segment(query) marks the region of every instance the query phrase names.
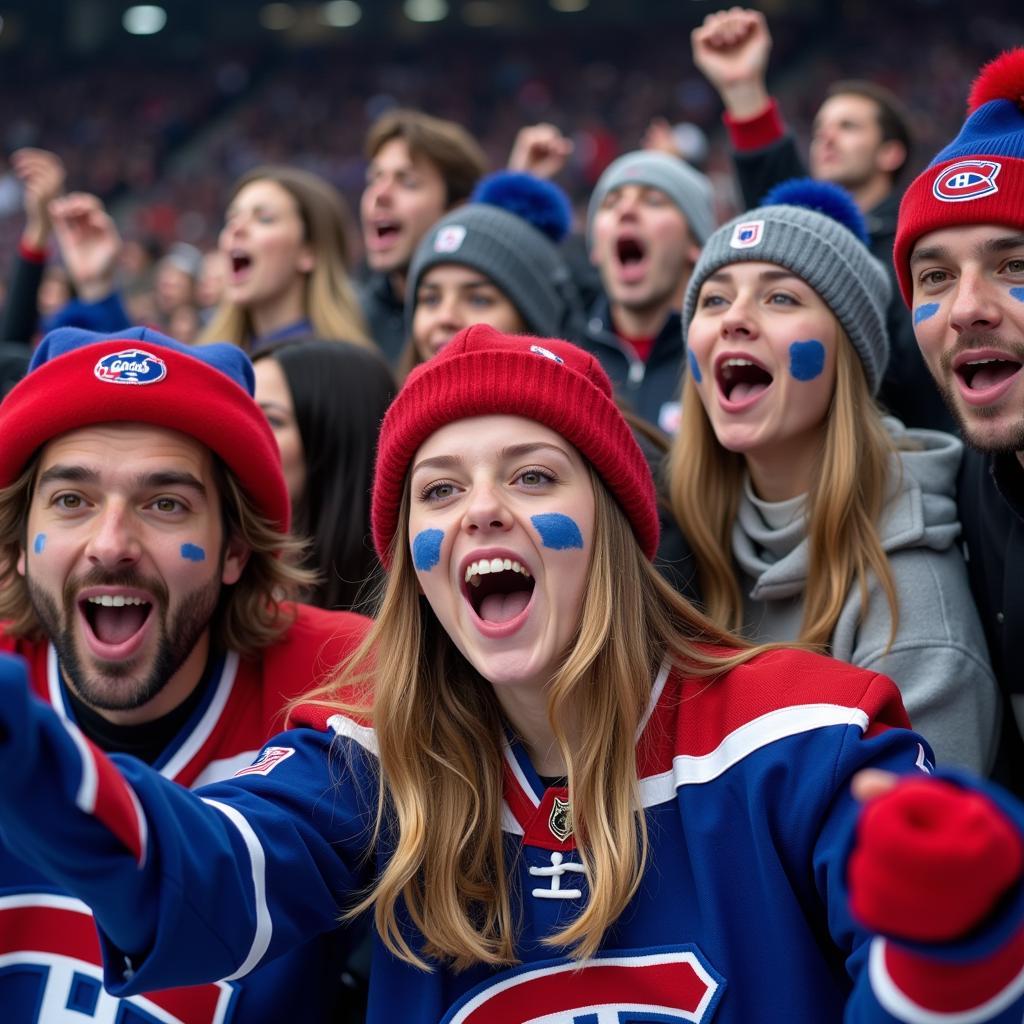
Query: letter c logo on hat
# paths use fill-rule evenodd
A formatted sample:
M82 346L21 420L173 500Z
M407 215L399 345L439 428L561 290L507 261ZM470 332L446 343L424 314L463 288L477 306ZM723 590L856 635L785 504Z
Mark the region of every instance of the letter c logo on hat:
M933 195L942 202L963 202L975 200L993 194L999 190L995 180L1001 169L1001 164L995 161L971 159L957 162L942 170L933 182Z
M130 349L107 355L99 359L94 368L94 374L101 381L114 384L145 385L156 383L164 379L167 374L167 366L163 360L149 352L137 349Z

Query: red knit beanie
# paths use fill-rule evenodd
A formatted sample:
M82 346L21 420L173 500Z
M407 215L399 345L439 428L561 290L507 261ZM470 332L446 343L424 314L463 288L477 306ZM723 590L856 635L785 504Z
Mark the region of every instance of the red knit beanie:
M903 298L909 307L913 289L909 263L916 240L935 230L968 224L996 224L1024 228L1024 47L1004 53L982 69L972 88L968 104L968 116L959 134L909 186L900 205L893 259Z
M42 445L62 434L89 426L115 422L145 423L186 434L210 449L225 463L263 514L283 532L290 526L290 503L277 444L262 411L253 399L253 371L248 357L237 347L224 344L189 347L147 328L131 328L109 336L67 327L47 334L35 352L27 374L6 396L0 406L0 488L11 484Z
M389 566L401 497L411 460L419 448L437 429L461 419L496 414L521 416L545 425L569 441L591 463L626 514L645 556L652 559L658 545L659 525L654 485L650 469L627 423L613 401L611 383L596 359L577 346L566 341L503 334L486 325L475 325L460 332L435 358L413 370L385 417L380 433L372 506L372 524L375 546L383 564Z

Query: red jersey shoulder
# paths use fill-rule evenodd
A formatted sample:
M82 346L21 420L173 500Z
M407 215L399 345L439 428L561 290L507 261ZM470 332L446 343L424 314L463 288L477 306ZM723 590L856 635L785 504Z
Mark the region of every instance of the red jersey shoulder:
M8 622L0 622L0 652L18 654L29 663L29 673L34 691L41 697L48 700L47 671L48 644L46 641L38 642L11 635L7 632Z
M294 618L282 637L259 654L258 659L262 666L265 687L270 686L285 702L327 682L338 665L363 639L371 624L368 618L351 612L329 611L302 604L286 604L284 613Z
M910 728L896 685L886 677L823 655L797 649L781 649L764 652L716 677L693 677L672 671L650 717L641 746L642 776L660 771L675 756L703 757L717 750L740 730L753 731L760 725L787 718L813 728L816 720L823 726L847 721L864 726L866 736L891 727ZM769 736L777 730L773 727L763 731Z

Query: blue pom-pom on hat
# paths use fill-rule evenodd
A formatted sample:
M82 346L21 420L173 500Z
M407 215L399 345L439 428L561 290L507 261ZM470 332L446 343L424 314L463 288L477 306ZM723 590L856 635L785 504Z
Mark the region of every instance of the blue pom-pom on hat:
M554 243L560 243L568 234L572 220L572 211L570 201L564 191L553 183L524 172L498 171L482 178L477 185L470 199L470 203L484 203L498 207L522 218L546 235Z
M809 209L827 216L848 228L865 246L870 244L869 235L864 217L849 192L842 187L829 182L819 181L809 178L794 178L774 186L762 199L761 206L790 205Z

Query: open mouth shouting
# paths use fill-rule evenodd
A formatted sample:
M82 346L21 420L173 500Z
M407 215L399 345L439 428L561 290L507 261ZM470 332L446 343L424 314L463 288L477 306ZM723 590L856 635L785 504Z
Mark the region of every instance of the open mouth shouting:
M761 363L747 355L723 353L715 361L715 378L721 407L728 412L741 412L753 406L769 389L773 381L773 376Z
M76 603L87 647L95 658L106 661L120 661L132 657L143 644L153 618L154 598L146 592L130 589L103 587L84 590L79 596Z
M634 234L624 234L618 238L615 248L615 253L619 267L619 278L626 283L634 283L643 279L648 267L648 248L645 242Z
M513 552L495 549L475 552L466 558L461 566L462 594L471 611L471 617L479 631L488 637L495 638L510 636L522 627L529 616L535 589L535 579L526 564Z
M234 249L229 252L229 274L232 284L242 280L246 277L252 266L252 258L249 253L239 249Z
M365 234L365 242L368 248L374 251L385 251L393 245L401 233L402 226L399 221L392 219L377 219L371 221Z
M982 406L994 403L1005 395L1019 375L1024 364L1013 354L995 348L971 349L962 353L953 360L953 370L962 397L969 405Z

